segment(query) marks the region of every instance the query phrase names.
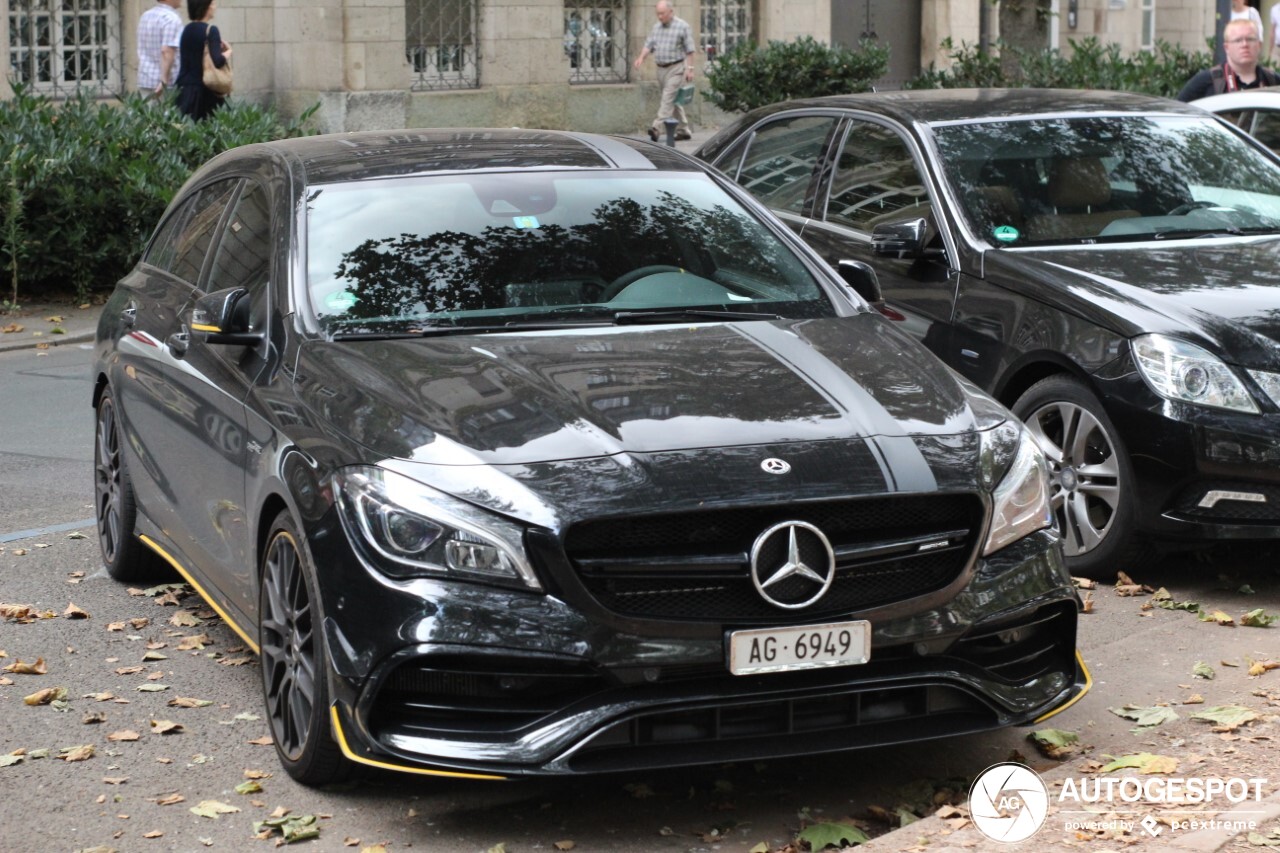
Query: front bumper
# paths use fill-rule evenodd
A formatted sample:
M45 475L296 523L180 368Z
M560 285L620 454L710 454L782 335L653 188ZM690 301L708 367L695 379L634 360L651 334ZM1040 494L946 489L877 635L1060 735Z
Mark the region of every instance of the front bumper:
M375 587L357 609L336 600L326 607L326 639L332 660L333 731L348 758L364 763L428 774L483 778L600 772L797 756L964 734L1030 722L1075 699L1086 689L1087 675L1075 655L1076 601L1052 534L1041 531L982 561L968 584L952 599L883 621L873 620L872 660L860 666L734 677L725 670L723 631L708 637L677 629L630 633L590 620L555 597L421 580L398 585L365 573L362 585Z

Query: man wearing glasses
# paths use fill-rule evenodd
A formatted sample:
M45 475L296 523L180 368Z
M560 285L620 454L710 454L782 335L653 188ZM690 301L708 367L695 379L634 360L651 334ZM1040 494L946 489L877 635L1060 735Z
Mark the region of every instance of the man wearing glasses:
M1180 101L1189 102L1209 95L1280 84L1280 75L1258 64L1261 44L1255 24L1250 19L1234 19L1227 22L1224 32L1225 64L1199 72L1191 78L1177 96Z

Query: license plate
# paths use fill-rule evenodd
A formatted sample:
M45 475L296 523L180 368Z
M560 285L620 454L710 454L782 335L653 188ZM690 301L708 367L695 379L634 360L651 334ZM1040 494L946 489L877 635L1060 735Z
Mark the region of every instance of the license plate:
M864 664L869 660L871 631L868 621L850 621L789 628L759 629L736 631L729 634L728 664L731 674L739 675Z

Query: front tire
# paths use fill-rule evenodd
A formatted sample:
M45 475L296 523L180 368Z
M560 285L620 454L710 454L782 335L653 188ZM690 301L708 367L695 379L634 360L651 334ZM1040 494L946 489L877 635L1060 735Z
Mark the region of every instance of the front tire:
M1134 475L1125 445L1098 399L1084 383L1072 376L1056 375L1039 381L1014 402L1012 409L1025 423L1049 461L1051 472L1051 504L1071 574L1101 580L1114 580L1118 571L1134 569L1152 557L1152 547L1135 532L1136 501Z
M332 737L329 716L328 674L330 666L322 634L314 567L304 540L289 512L281 512L273 522L261 566L259 639L265 701L272 735L279 759L290 776L304 785L319 786L344 780L352 769Z
M169 574L158 556L141 542L136 535L137 506L131 482L121 450L121 427L112 391L108 386L102 392L97 405L95 421L94 465L95 477L95 515L98 539L105 568L112 578L121 582L140 582L164 577Z

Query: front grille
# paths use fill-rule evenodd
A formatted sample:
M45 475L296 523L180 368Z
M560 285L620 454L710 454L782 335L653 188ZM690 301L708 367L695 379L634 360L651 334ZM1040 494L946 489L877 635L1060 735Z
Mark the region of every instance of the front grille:
M759 759L826 752L865 746L889 744L990 729L998 724L997 716L988 705L962 689L939 684L881 689L848 690L794 698L778 698L709 708L646 713L609 727L570 758L571 769L581 772L601 772L644 765L667 766L734 760L746 752Z
M1223 481L1198 481L1181 492L1173 507L1174 512L1183 517L1227 523L1234 522L1248 523L1253 522L1273 523L1280 521L1280 487L1250 483ZM1213 507L1202 507L1198 504L1208 493L1214 491L1258 493L1266 496L1266 502L1256 502L1225 499L1218 501Z
M983 518L983 504L973 495L931 495L927 496L884 496L857 500L718 510L590 521L569 528L564 549L585 589L606 609L623 616L654 619L775 623L790 613L767 602L756 589L750 576L749 553L757 537L776 523L799 520L816 526L827 536L837 557L833 585L818 602L798 612L805 621L887 604L942 589L957 578L971 559ZM771 590L777 599L790 597L785 586Z

